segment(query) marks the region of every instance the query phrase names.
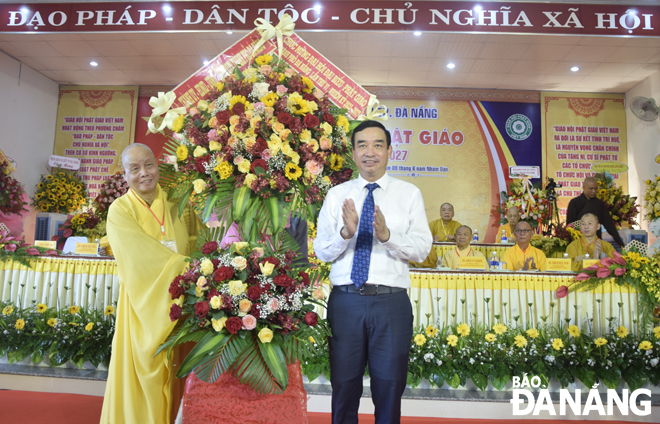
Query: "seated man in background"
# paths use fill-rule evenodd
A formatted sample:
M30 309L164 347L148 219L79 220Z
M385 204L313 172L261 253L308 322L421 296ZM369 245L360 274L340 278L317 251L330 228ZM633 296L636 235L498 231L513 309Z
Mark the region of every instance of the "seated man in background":
M496 238L496 243L501 243L503 233L505 233L508 240L508 242L515 242L515 236L514 231L516 226L520 220L521 216L518 208L514 206L510 208L506 211L506 215L508 223L501 225L498 230Z
M441 219L436 220L431 222L429 225L433 238L433 242L452 242L456 240L454 235L456 231L461 225L458 221L453 221L454 213L454 207L449 203L442 203L440 210Z
M460 266L460 257L484 257L483 253L470 247L470 243L472 236L472 230L470 227L463 225L458 228L455 234L457 243L456 247L447 251L443 256L441 266L453 269L458 269Z
M609 243L598 238L597 231L601 226L596 215L588 213L583 215L580 221L580 231L583 236L568 245L566 252L573 261L572 268L574 272L579 272L582 268L582 262L585 258L585 255L588 253L591 259L602 259L606 257L613 257L614 247Z
M506 268L513 271L521 270L525 271L539 269L537 270L544 271L546 267L546 257L543 251L532 246L530 243L534 230L528 222L524 221L520 221L516 226L514 232L516 239L516 245L508 249L501 260L506 263Z

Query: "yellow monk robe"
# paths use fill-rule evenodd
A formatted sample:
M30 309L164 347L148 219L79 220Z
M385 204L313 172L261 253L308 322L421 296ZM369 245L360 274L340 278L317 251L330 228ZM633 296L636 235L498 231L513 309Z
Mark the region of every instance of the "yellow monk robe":
M429 225L431 232L433 236L438 236L439 238L438 242L446 242L452 240L447 240L447 235L455 235L456 230L463 224L453 220L451 220L448 224L444 225L442 219L437 219L439 220L432 221Z
M437 246L433 245L430 252L425 261L420 263L416 262L409 261L409 267L418 268L435 268L438 264Z
M544 271L546 267L546 257L543 251L534 247L530 244L524 252L517 244L516 245L506 250L501 260L505 262L508 270L518 270L522 269L527 258L533 257L537 269Z
M514 242L515 240L515 236L514 236L509 223L500 226L497 232L496 241L496 243L501 243L502 234L503 230L507 236L508 242Z
M462 250L459 250L457 246L445 252L442 259L442 267L449 267L452 269L458 269L460 266L460 257L484 257L484 254L469 246Z
M580 237L579 239L575 240L568 245L566 252L571 259L574 260L576 256L584 255L588 253L592 259L602 259L593 257L596 239L592 243L588 244L584 238ZM601 249L608 257L612 258L615 250L613 246L606 241L601 240ZM582 268L582 261L575 262L575 260L572 265L573 272L579 272Z
M158 194L151 206L152 213L132 190L115 201L108 210L107 233L117 262L120 286L115 333L112 344L112 353L101 419L101 424L166 424L170 422L171 392L175 373L166 357L166 350L154 358L157 349L176 324L169 319L169 312L172 302L168 289L172 280L186 268L185 260L194 245L201 224L189 207L180 219L177 205L168 201L164 192L157 186ZM164 239L176 239L177 254L159 242ZM165 237L156 218L164 221Z

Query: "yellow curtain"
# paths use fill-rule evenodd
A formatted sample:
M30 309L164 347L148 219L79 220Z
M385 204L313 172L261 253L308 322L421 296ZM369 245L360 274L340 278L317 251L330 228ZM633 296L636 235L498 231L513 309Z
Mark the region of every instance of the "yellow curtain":
M119 285L116 261L109 259L93 259L65 257L35 257L30 260L31 269L12 260L0 261L0 293L2 301L11 301L22 307L27 307L34 303L45 303L50 307L62 308L66 306L76 305L85 308L93 308L102 309L116 301L118 297Z

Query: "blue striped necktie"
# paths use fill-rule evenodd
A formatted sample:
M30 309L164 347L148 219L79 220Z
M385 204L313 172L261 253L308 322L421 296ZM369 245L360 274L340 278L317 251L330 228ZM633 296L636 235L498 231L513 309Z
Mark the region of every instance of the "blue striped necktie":
M375 206L374 205L373 191L380 186L375 183L365 185L368 191L359 220L359 224L358 235L354 255L351 275L351 279L358 289L365 284L368 278L373 239L373 218Z

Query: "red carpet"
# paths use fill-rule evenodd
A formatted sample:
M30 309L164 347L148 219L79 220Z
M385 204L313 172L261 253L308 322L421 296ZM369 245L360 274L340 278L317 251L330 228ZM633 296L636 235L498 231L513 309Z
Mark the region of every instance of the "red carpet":
M103 398L97 396L19 391L0 390L0 423L37 424L97 424L100 419ZM434 418L403 417L401 424L481 424L510 424L512 420L447 419ZM318 413L308 413L308 424L331 424L330 414ZM555 420L527 420L523 422L530 424L554 424L565 423L565 421ZM371 415L360 415L360 424L373 424L375 418ZM623 424L629 422L617 421L589 421L589 424Z

